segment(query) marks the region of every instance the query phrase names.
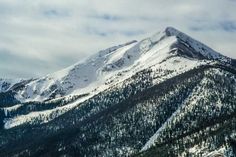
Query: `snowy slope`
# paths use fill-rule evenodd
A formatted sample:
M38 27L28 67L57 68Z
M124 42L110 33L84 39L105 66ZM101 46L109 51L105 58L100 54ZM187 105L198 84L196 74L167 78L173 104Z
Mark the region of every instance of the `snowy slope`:
M26 85L24 90L18 92L17 98L23 102L26 101L41 101L51 98L49 97L55 93L57 94L53 97L58 97L70 94L76 89L80 89L86 92L90 91L89 86L94 83L100 81L98 77L102 75L102 70L110 67L106 63L111 54L115 52L119 55L119 52L124 50L134 45L135 41L126 44L114 47L101 51L97 54L91 57L82 63L80 62L74 65L62 70L57 72L35 80ZM87 90L83 90L84 88L88 88Z
M23 115L19 115L12 118L7 118L3 121L5 121L4 127L5 129L9 129L26 123L30 124L34 124L36 120L37 122L37 124L41 124L46 123L58 117L68 111L79 105L82 102L92 97L94 95L91 95L87 96L77 100L77 101L70 103L64 106L48 110L31 112L29 114ZM12 112L10 111L15 110L23 105L19 104L12 107L4 108L3 107L6 117L8 113L8 112Z

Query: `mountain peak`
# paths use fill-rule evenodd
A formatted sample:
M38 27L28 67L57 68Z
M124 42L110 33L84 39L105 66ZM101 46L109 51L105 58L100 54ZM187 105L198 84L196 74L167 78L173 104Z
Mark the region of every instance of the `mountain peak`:
M230 63L231 61L231 59L217 52L201 42L194 39L188 35L184 33L173 27L166 27L163 31L156 34L151 37L150 36L150 40L155 42L156 43L168 39L166 38L171 38L175 37L176 39L173 43L169 43L171 44L170 47L171 50L177 50L174 52L176 52L183 57L187 57L197 59L204 60L202 59L209 60L217 60L226 63Z
M169 27L171 26L167 27L166 27L164 31L167 36L176 36L180 33L182 33L180 31L173 27Z

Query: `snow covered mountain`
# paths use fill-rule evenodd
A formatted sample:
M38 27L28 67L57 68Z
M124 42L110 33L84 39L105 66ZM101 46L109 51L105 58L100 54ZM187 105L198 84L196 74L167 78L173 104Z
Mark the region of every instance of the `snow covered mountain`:
M0 156L58 156L62 155L71 156L122 156L126 155L149 156L170 156L207 155L223 153L229 156L235 152L235 143L236 83L236 61L217 52L198 41L172 27L168 27L152 36L141 41L133 41L103 50L83 61L77 63L67 68L40 78L25 80L12 80L0 79L0 125L2 129L0 133ZM14 146L14 149L9 149L9 146ZM212 126L207 122L212 121ZM14 137L10 135L17 133ZM30 140L35 137L33 141Z
M117 46L115 46L99 52L85 61L77 63L67 68L44 77L28 81L22 82L24 87L20 89L15 90L17 93L16 97L20 102L37 101L42 101L72 94L81 94L91 92L106 83L124 79L128 78L136 72L156 64L158 63L162 69L177 70L184 64L185 60L192 63L187 64L187 66L192 66L192 64L197 64L204 60L214 60L226 63L230 63L231 59L218 53L201 43L184 34L173 28L169 27L163 31L156 34L149 38L143 40L139 42L133 41ZM9 83L0 81L0 91L10 90L12 88L6 88L6 87L20 82L20 80ZM114 77L117 75L125 75L122 77ZM186 67L187 70L193 67ZM102 90L107 87L102 87Z

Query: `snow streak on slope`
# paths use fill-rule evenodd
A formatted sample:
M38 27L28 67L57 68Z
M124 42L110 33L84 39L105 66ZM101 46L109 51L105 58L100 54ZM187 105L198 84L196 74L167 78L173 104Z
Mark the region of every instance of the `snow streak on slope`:
M182 104L183 105L180 105L179 109L174 112L168 119L157 131L146 143L141 150L141 152L145 151L152 147L153 146L155 146L155 143L157 139L160 134L170 123L176 116L176 115L180 115L182 111L182 108L188 103L189 99L191 99L192 96L196 95L197 91L198 93L199 86L198 86L196 87L195 87L191 93L185 100ZM202 80L203 83L206 80Z
M5 115L6 116L7 116L9 112L16 110L22 106L22 104L18 104L10 107L7 107L3 108Z

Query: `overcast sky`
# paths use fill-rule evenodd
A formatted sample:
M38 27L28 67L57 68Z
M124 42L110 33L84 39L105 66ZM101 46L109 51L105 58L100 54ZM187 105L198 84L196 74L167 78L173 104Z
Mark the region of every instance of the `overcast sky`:
M61 69L83 59L100 50L135 39L139 40L161 30L167 26L172 26L203 42L217 51L225 55L236 58L236 10L236 0L0 0L0 78L13 78L18 77L23 78L34 77L38 77Z

